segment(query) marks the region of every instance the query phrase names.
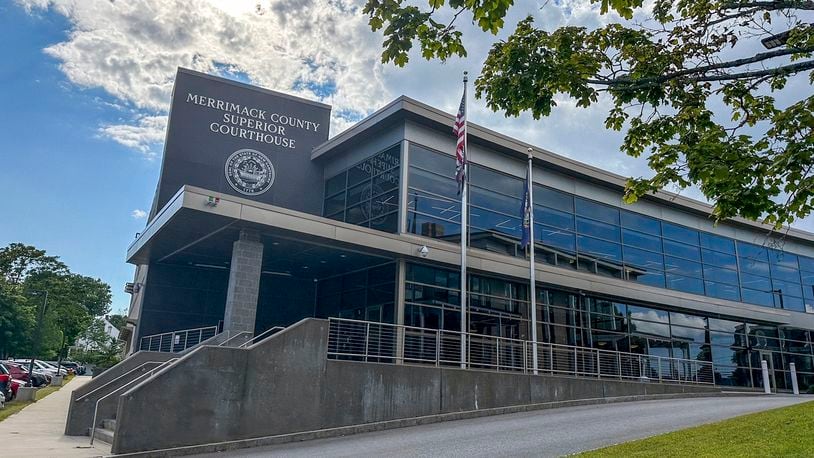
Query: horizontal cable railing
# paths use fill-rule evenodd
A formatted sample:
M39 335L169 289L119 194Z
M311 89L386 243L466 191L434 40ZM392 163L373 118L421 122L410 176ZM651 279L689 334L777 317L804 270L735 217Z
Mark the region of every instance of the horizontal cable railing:
M218 326L205 327L175 331L141 337L139 350L143 351L166 352L170 352L174 353L183 351L218 334Z
M461 344L466 345L466 360L463 365L470 368L533 373L533 343L529 341L485 335L337 318L329 318L328 356L335 359L387 363L428 364L438 366L461 366ZM715 384L712 362L613 351L548 343L537 343L537 365L538 373L578 376L612 378L671 383Z

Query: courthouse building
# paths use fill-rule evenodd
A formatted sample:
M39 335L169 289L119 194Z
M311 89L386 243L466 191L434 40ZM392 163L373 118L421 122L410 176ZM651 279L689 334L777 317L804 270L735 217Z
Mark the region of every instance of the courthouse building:
M261 332L309 317L340 317L434 329L461 330L460 265L461 206L455 179L453 115L402 96L342 133L329 138L330 106L182 69L176 80L160 177L148 225L127 250L127 261L137 266L130 313L131 351L150 348L150 336L185 329ZM714 226L708 205L665 192L628 205L621 202L625 178L533 146L537 339L544 342L713 362L716 384L760 388L760 360L767 360L774 389L790 389L789 363L795 363L802 389L814 383L814 234L792 229L777 237L768 226L737 218ZM469 179L468 328L471 333L530 340L529 271L526 251L520 248L521 214L528 144L471 123L468 127Z

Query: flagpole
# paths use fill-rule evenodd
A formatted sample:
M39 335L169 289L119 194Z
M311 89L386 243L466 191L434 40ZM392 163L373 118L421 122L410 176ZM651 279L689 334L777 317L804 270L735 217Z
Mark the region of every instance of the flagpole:
M467 368L467 353L468 312L467 291L468 287L467 274L468 219L468 157L467 139L468 135L467 127L468 119L466 94L468 79L468 72L465 71L463 76L464 92L464 153L466 159L463 164L464 181L462 186L461 209L461 291L460 295L461 305L461 348L460 357L461 357L460 368Z
M538 374L538 356L537 333L536 287L535 249L534 226L533 187L533 177L532 173L533 169L532 161L533 157L533 152L532 148L528 148L528 175L527 190L530 210L529 211L529 237L530 255L529 259L530 265L530 296L531 318L531 325L533 372L534 376Z

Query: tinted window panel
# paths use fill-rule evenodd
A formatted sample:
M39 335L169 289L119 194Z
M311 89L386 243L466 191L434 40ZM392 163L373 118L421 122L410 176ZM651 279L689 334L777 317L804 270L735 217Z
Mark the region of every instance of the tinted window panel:
M479 188L475 186L470 186L470 194L471 198L470 203L472 205L504 213L509 215L516 216L520 215L521 202L519 199L506 196Z
M702 280L695 278L681 276L667 273L666 276L666 282L667 288L690 293L704 295L704 286Z
M699 235L698 231L687 228L669 223L664 222L662 225L663 236L670 239L697 246L699 243Z
M747 288L742 288L741 292L743 301L749 303L767 307L774 307L774 301L773 294L768 292L752 290Z
M691 341L701 343L705 343L706 337L706 331L703 329L692 328L672 325L671 330L672 337L675 339L680 339L684 341Z
M542 205L562 211L566 212L573 213L574 209L573 197L569 194L546 187L540 186L535 184L533 187L533 198L535 205Z
M460 234L460 224L458 223L422 215L412 212L408 214L407 224L409 232L427 237L438 238L444 238Z
M805 257L803 256L799 256L798 261L800 269L809 271L814 272L814 258Z
M708 318L708 325L710 330L719 331L723 331L732 333L744 331L744 326L742 322L713 318Z
M758 275L768 277L769 275L769 264L748 259L742 258L740 260L740 267L742 272L754 275Z
M373 217L370 222L370 228L391 233L397 232L398 220L398 212L390 212L392 213L376 216Z
M709 266L705 265L703 269L704 271L704 279L710 281L725 283L738 286L738 275L736 271Z
M734 240L724 237L704 232L700 232L700 243L701 247L735 255L735 245Z
M583 254L606 259L619 260L621 259L621 250L618 244L581 235L577 237L578 248L579 252Z
M664 269L663 260L663 255L627 246L623 246L623 251L625 264L632 266L644 271L651 271L655 270L660 271Z
M741 273L740 276L741 282L741 286L756 290L768 291L772 289L771 282L768 278L760 276L750 275L752 274Z
M784 295L783 298L782 309L789 310L801 312L806 312L806 307L804 301L802 298L793 297ZM776 297L776 303L778 307L781 307L779 297Z
M628 305L628 313L631 318L640 320L653 321L665 323L669 323L669 312L662 310L655 309L647 307Z
M324 214L328 215L333 214L340 212L344 209L345 205L345 193L340 193L340 194L330 197L325 200Z
M810 285L814 285L814 272L808 272L802 271L800 272L801 276L801 279L803 284Z
M411 143L410 148L409 159L410 165L418 166L426 170L429 170L454 180L455 172L455 159L453 155L434 152Z
M432 173L411 168L409 178L409 186L415 188L452 199L460 200L457 195L458 188L454 178L449 178Z
M360 183L372 177L372 167L369 159L355 166L348 170L348 186L350 187Z
M518 203L523 193L525 184L522 179L495 171L482 166L470 164L469 170L470 176L470 183L474 186L481 186L508 196L517 196ZM519 202L518 209L514 211L519 211Z
M634 272L628 272L628 280L634 281L651 286L660 287L664 288L665 284L665 278L663 273L654 271L647 273Z
M670 312L670 321L672 325L677 326L691 327L700 329L702 332L707 326L707 319L704 317L693 315L674 312Z
M453 220L459 223L460 217L460 201L445 198L427 194L416 190L409 190L407 208L411 211L417 211L444 219Z
M664 252L667 254L687 259L700 262L701 260L699 247L684 244L665 239L664 241Z
M648 234L656 236L661 236L661 224L659 220L632 212L622 210L621 215L622 226L631 229Z
M616 208L584 199L580 198L575 198L576 210L577 215L583 216L607 223L617 225L619 224L619 210Z
M770 265L770 269L772 274L772 278L779 279L787 281L796 282L800 282L800 274L797 269L775 265Z
M576 246L575 237L573 233L550 227L538 225L535 224L535 237L545 245L556 248L571 253L576 252Z
M535 223L545 224L551 226L572 231L574 230L574 218L573 214L535 205L535 211L534 213ZM518 200L518 205L523 205L519 202Z
M616 242L620 242L619 228L616 226L603 223L580 217L577 217L577 231L578 233L608 240Z
M374 195L383 193L395 189L399 187L400 174L398 168L378 175L373 178L373 191Z
M745 336L739 333L732 334L734 333L720 332L710 331L710 337L712 345L728 346L745 347L746 343ZM713 355L715 351L713 348Z
M658 237L647 235L627 229L623 229L623 240L625 244L636 247L658 252L662 252L662 241L660 237Z
M376 196L371 199L371 218L377 218L392 212L397 211L399 207L398 203L399 195L399 190L397 189L384 194Z
M371 163L374 175L384 172L400 165L400 146L394 146L388 150L377 155L372 158Z
M521 222L519 218L515 218L483 209L471 208L470 219L470 225L475 229L500 232L508 235L520 237L521 229Z
M734 301L740 301L740 295L738 286L729 284L712 282L713 281L705 281L705 290L707 296Z
M689 276L701 278L702 274L702 269L701 264L675 257L665 256L665 272L682 276Z
M630 332L632 333L654 335L669 338L670 336L670 329L668 324L643 321L632 319L630 321Z
M786 296L802 297L802 289L800 284L790 282L786 282L778 280L772 280L773 288L771 289L777 290L781 290L783 295Z
M777 250L768 249L769 262L772 264L789 268L797 270L799 268L798 261L798 256L791 253L786 252Z
M737 258L731 255L705 249L701 250L702 259L705 264L708 264L735 270L737 269Z
M326 197L334 194L345 189L346 185L345 181L346 179L346 172L343 172L331 178L326 181L325 189Z
M759 261L766 262L768 261L767 251L765 247L760 246L740 241L737 241L737 248L739 256Z

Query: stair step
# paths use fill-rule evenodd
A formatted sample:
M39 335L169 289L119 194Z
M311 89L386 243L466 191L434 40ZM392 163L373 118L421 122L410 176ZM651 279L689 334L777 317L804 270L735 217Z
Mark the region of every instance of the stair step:
M116 419L106 419L101 421L102 428L116 432Z
M114 438L115 432L109 429L97 427L94 432L94 439L100 441L107 443L112 445Z

